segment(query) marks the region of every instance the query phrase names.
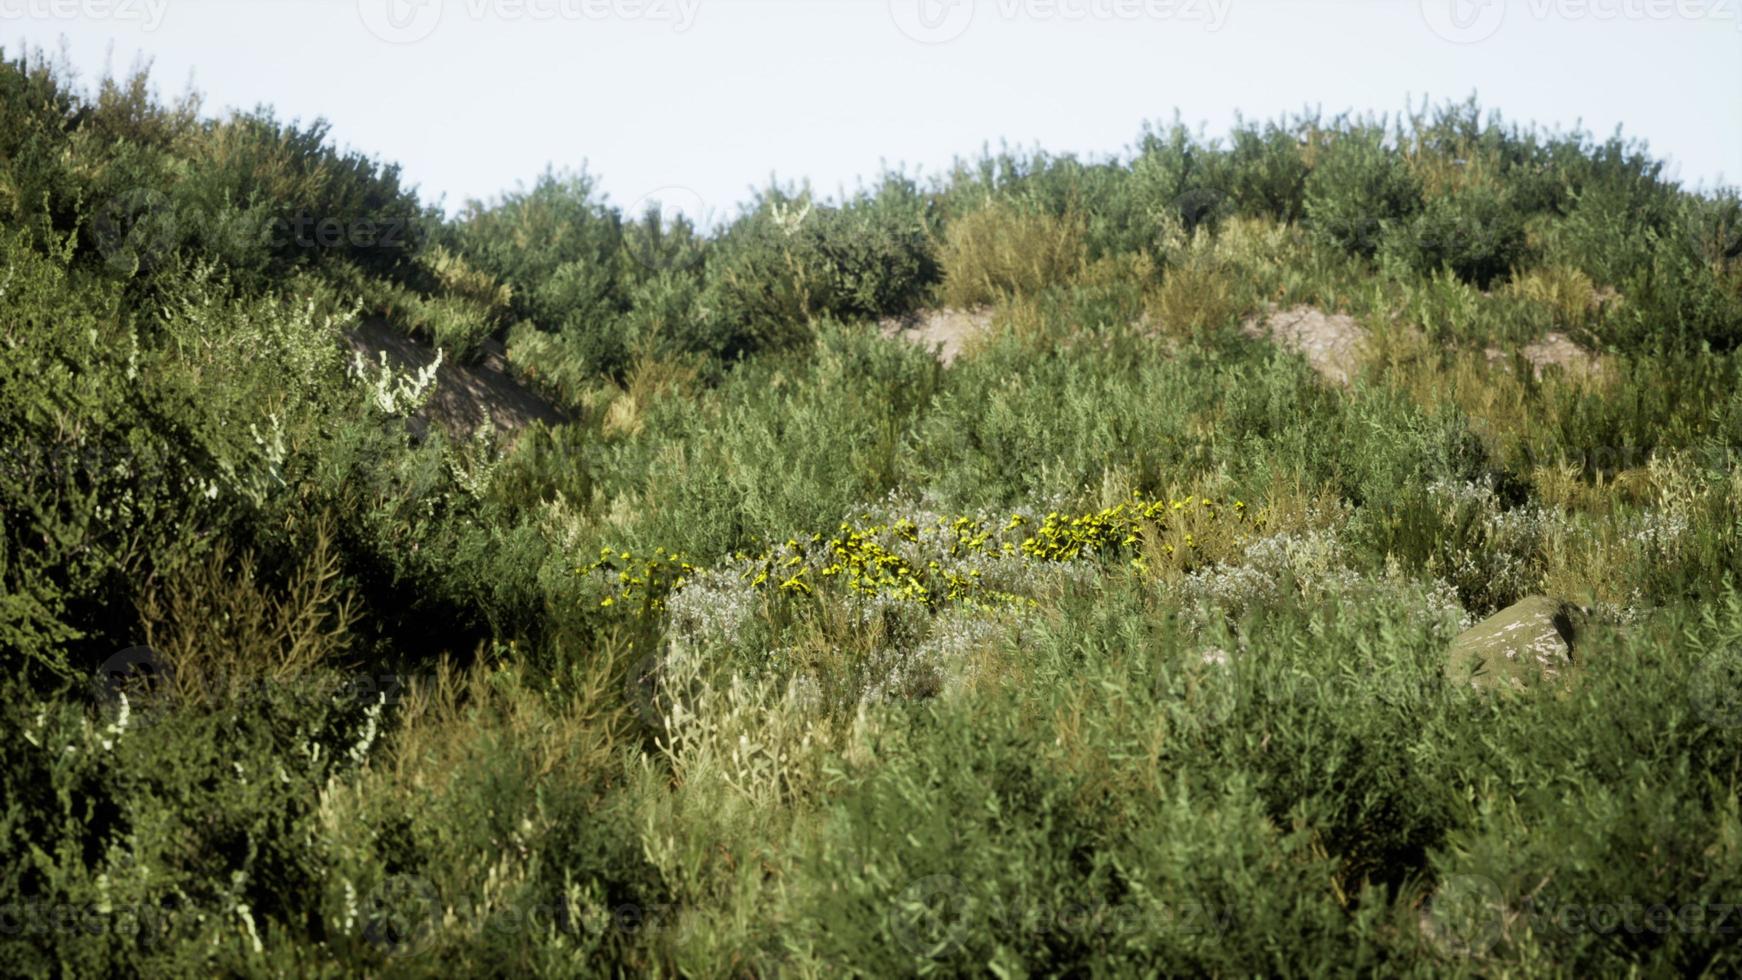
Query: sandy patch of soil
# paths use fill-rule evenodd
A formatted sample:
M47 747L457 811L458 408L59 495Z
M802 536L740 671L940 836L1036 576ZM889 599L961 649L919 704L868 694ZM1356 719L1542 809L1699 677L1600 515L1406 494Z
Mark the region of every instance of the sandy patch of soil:
M970 339L986 332L990 327L992 316L990 309L969 310L940 309L916 311L903 317L883 319L879 325L883 335L888 338L904 340L924 347L936 355L942 364L948 368L959 357Z
M1522 348L1520 353L1531 366L1536 379L1540 381L1550 366L1562 368L1569 376L1595 378L1602 376L1603 366L1598 355L1583 348L1561 333L1551 332L1539 340ZM1489 348L1485 351L1489 363L1505 368L1510 368L1510 354L1498 348Z
M1328 381L1345 387L1351 383L1358 368L1361 350L1368 333L1351 317L1340 314L1327 314L1307 305L1291 309L1271 311L1266 317L1248 320L1241 330L1248 336L1270 340L1305 357L1312 368Z
M439 369L435 389L428 404L410 422L420 435L431 421L438 423L455 440L469 439L476 428L488 421L508 440L532 422L556 424L569 420L564 412L514 379L501 343L491 339L484 344L482 355L477 364L462 364L446 358ZM379 319L371 318L345 335L345 342L374 365L384 351L397 370L416 371L435 361L435 350L409 337Z

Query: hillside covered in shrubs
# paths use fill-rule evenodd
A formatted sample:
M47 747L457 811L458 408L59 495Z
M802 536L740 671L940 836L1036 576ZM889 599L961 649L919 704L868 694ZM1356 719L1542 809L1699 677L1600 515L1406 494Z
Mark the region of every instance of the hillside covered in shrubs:
M989 152L930 178L893 172L842 198L771 186L710 229L617 209L581 170L559 170L451 216L419 198L393 165L332 143L324 126L160 100L144 75L81 87L41 56L3 54L0 79L0 975L800 974L1727 974L1742 969L1742 592L1742 203L1734 192L1683 189L1635 142L1515 125L1469 102L1384 117L1308 114L1209 135L1158 125L1115 160ZM1580 610L1570 669L1534 684L1480 691L1447 665L1463 631L1533 595ZM428 425L424 406L451 372L490 363L552 409L519 430ZM948 367L899 324L945 308L978 325ZM359 354L351 340L382 325L441 356L423 371ZM1266 326L1289 313L1342 330L1333 344Z

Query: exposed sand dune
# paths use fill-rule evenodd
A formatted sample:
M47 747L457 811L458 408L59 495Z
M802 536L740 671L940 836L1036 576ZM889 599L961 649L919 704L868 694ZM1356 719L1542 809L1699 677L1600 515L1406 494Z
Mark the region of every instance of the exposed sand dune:
M478 426L488 422L509 439L535 421L554 425L569 419L563 411L514 379L501 344L493 339L484 343L483 355L477 364L463 364L447 358L440 367L430 403L411 421L419 433L434 419L452 438L467 439ZM427 367L436 359L436 350L403 334L380 318L370 318L345 336L346 343L374 363L384 351L393 367L410 372Z
M1314 370L1329 381L1347 387L1358 371L1363 345L1370 334L1349 315L1328 314L1309 306L1300 306L1287 310L1275 310L1264 317L1248 320L1242 330L1249 336L1268 339L1305 357ZM1548 368L1557 367L1576 377L1600 377L1603 370L1602 358L1577 344L1564 334L1552 332L1518 350L1531 367L1535 377L1540 380ZM1485 350L1489 363L1502 369L1510 369L1511 353L1496 347Z

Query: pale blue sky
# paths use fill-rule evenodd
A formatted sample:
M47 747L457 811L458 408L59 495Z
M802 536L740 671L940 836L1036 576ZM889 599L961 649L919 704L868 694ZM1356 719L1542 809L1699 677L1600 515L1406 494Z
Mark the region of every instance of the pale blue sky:
M0 0L0 44L57 46L61 37L87 77L146 53L166 94L179 92L191 74L211 110L270 102L284 118L326 116L340 141L398 163L429 200L445 194L448 207L528 181L550 164L589 168L615 203L627 206L651 193L684 210L729 213L774 173L831 193L890 164L932 174L990 141L1089 154L1116 153L1132 144L1145 120L1183 119L1222 133L1238 112L1260 120L1303 108L1397 110L1411 97L1460 98L1473 92L1512 119L1643 136L1688 184L1742 183L1742 0L783 0Z

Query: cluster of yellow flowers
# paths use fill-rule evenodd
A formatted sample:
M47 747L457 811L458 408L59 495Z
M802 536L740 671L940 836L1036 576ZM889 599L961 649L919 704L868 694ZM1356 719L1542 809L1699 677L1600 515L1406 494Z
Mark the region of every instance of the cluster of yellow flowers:
M979 605L1032 604L1034 600L984 585L977 560L1064 562L1110 557L1137 549L1146 536L1185 516L1217 520L1219 515L1256 527L1243 501L1234 501L1228 509L1205 497L1148 501L1134 493L1132 501L1086 515L1049 514L1023 540L1014 539L1035 520L1017 513L1000 527L974 517L941 518L925 527L905 517L890 523L841 524L838 535L826 540L819 532L803 544L796 538L756 554L736 553L744 584L752 590L810 596L826 583L838 583L853 595L890 597L931 607L944 603ZM612 591L601 605L650 612L663 610L665 596L692 578L696 569L679 555L658 549L651 560L637 561L631 553L604 549L599 560L581 572L606 575ZM1182 546L1192 550L1197 541L1187 532ZM1175 544L1162 545L1171 554Z
M1189 511L1195 511L1212 521L1217 519L1219 503L1209 498L1188 496L1182 500L1145 500L1135 493L1132 500L1094 514L1069 516L1056 512L1050 514L1032 536L1023 541L1022 550L1027 556L1050 561L1065 561L1104 555L1137 547L1147 527L1163 528L1171 520ZM1235 501L1232 506L1233 520L1243 523L1249 522L1244 501ZM1196 548L1195 537L1188 532L1184 538L1187 548ZM1165 547L1170 554L1174 551L1174 545L1168 543Z
M1018 597L981 587L982 570L949 568L936 558L919 567L884 543L882 538L918 545L928 530L905 518L888 525L874 524L858 528L842 523L839 536L826 543L827 562L816 572L821 579L842 581L850 591L864 595L886 594L934 607L940 599L947 602L1010 602L1023 601ZM974 555L999 555L1000 548L990 543L991 532L978 520L963 517L951 523L941 518L936 525L940 545L947 537L948 549L939 548L939 555L957 560ZM811 592L800 574L782 583L783 589ZM1002 552L1013 555L1015 547L1005 542Z
M637 561L631 552L603 548L597 561L580 569L581 574L601 575L611 583L612 593L602 600L602 607L620 606L646 613L655 613L663 609L666 596L684 585L694 574L697 569L678 554L658 547L651 559Z

